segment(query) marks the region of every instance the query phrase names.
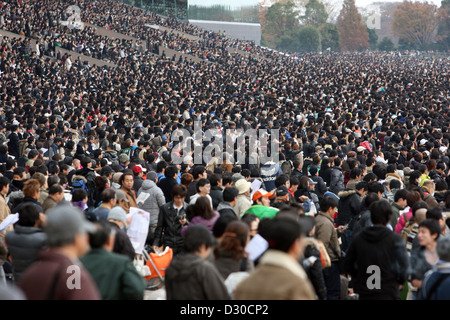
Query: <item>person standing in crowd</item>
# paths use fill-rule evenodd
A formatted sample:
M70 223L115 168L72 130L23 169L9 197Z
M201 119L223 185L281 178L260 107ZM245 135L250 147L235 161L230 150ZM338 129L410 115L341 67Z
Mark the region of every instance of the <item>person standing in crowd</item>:
M324 197L320 203L320 211L315 218L315 226L316 230L315 237L324 244L331 261L331 266L327 268L323 269L324 278L327 289L327 300L340 300L340 275L343 270L340 270L338 261L341 257L341 249L338 240L338 232L343 233L343 229L342 225L339 229L335 229L333 222L333 217L335 214L338 207L338 204L334 198L330 197Z
M234 292L234 298L237 300L315 300L316 298L314 289L304 270L298 262L303 253L304 247L303 243L304 239L304 232L300 224L294 219L290 217L276 217L272 219L263 220L267 228L263 236L270 246L260 259L258 265L252 273L238 285Z
M229 300L230 297L224 284L224 280L214 265L214 264L207 260L210 254L214 244L214 239L210 231L204 225L194 225L186 231L183 245L185 254L174 257L167 269L165 273L165 284L167 300Z
M161 206L157 224L155 231L154 239L152 247L154 251L163 251L166 246L172 248L175 256L181 252L182 252L184 240L181 234L182 227L187 223L186 212L188 205L185 201L187 190L183 185L178 184L173 187L172 192L173 201L172 201Z
M87 270L80 264L78 259L86 254L89 248L88 241L88 232L94 232L94 226L86 220L78 209L67 206L60 206L48 212L44 231L47 236L47 243L50 250L42 251L38 259L39 263L33 264L23 273L18 285L25 295L28 300L100 300L101 296L95 283ZM75 269L80 276L78 283L73 283L70 278ZM76 290L71 289L66 285L70 283L73 286L77 285L80 288Z
M370 205L371 218L373 226L364 229L355 237L346 253L345 262L345 271L351 275L355 292L359 294L359 300L396 300L400 299L399 293L408 276L409 265L409 261L405 246L401 237L386 227L390 221L392 213L391 207L387 200L382 199L375 202ZM371 277L374 274L380 277L375 279Z
M134 178L132 173L128 171L126 171L120 176L119 183L121 186L120 190L124 192L128 201L123 203L124 204L124 208L127 214L128 214L131 207L139 208L138 207L138 206L135 193L133 189L134 182Z
M145 284L144 280L130 260L126 257L117 253L112 252L114 247L115 239L115 229L105 221L95 223L95 230L89 233L89 244L91 248L87 254L79 259L90 275L91 275L97 286L100 294L103 300L142 300L144 296Z

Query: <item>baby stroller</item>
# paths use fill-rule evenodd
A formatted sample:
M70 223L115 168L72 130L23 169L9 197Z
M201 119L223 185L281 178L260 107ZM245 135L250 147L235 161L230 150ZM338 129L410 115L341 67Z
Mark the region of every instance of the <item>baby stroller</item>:
M147 285L146 289L151 290L156 290L162 288L164 284L165 271L169 265L172 260L173 256L173 252L172 248L166 247L163 252L155 252L151 249L148 250L144 248L143 252L144 262L146 266L150 269L150 275L143 278L147 281Z

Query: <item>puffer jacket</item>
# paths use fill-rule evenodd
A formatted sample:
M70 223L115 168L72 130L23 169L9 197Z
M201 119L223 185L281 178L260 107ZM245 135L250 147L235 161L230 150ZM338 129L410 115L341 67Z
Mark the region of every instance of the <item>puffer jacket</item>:
M311 237L307 237L305 240L305 248L303 256L301 261L302 265L310 280L315 290L317 296L319 300L325 300L327 295L327 291L323 274L322 269L322 264L320 255L320 251L317 240Z
M8 232L5 237L5 241L12 259L12 264L14 269L15 279L18 280L24 271L33 263L38 260L38 254L46 245L47 237L41 228L21 226L16 224L13 231Z
M333 167L333 169L331 173L330 186L330 191L337 195L339 192L345 189L344 178L344 176L340 167Z
M156 225L158 221L159 211L160 213L160 207L166 203L163 191L158 187L154 181L149 180L145 180L142 185L138 192L138 198L141 193L146 193L150 196L142 203L137 203L141 209L150 213L150 225Z

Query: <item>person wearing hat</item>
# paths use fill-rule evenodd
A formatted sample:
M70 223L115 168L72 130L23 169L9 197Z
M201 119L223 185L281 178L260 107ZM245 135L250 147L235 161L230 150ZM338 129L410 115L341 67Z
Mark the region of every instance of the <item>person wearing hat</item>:
M128 166L130 162L130 159L128 155L123 153L119 155L119 162L122 170L127 169Z
M246 214L248 213L256 215L260 220L264 218L274 218L278 212L280 210L271 206L270 198L274 197L274 192L268 192L263 189L259 189L254 193L252 199L254 204L244 213Z
M101 169L100 174L101 176L105 176L110 182L110 184L112 184L113 174L115 173L113 169L109 166L105 166Z
M237 198L236 204L234 208L235 211L237 216L240 217L250 208L252 204L250 199L251 189L251 183L247 181L244 179L238 179L240 180L236 181L235 186L238 190L239 194Z
M136 254L133 246L130 239L127 234L126 231L128 224L125 210L117 204L116 206L109 211L107 218L108 223L115 229L116 234L114 243L113 252L121 254L127 256L132 262ZM117 190L115 194L118 194Z
M119 206L125 210L130 207L127 205L129 201L127 197L125 192L121 189L114 189L114 190L116 193L116 205Z
M139 165L135 165L132 170L133 170L134 175L134 179L133 190L136 192L138 192L141 187L144 180L143 178L145 173L148 170Z
M276 197L273 203L272 202L272 207L279 208L277 209L281 209L284 207L289 205L289 191L287 187L283 185L283 186L278 187L275 191L275 195Z
M35 263L24 272L18 284L19 288L23 291L28 300L100 300L101 298L96 284L89 273L79 261L78 259L86 254L89 249L89 238L88 233L95 230L94 225L85 219L83 212L73 207L72 206L58 206L48 212L44 230L47 236L48 250L41 251L39 259L39 263Z

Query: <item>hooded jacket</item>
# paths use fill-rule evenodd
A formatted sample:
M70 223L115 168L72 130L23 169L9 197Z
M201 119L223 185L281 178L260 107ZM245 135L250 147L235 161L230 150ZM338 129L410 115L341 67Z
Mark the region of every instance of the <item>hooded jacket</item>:
M142 184L141 188L139 189L138 196L142 193L146 193L150 196L142 203L137 203L141 209L150 213L150 225L156 225L158 221L159 211L160 213L160 207L166 203L166 199L165 198L162 190L158 187L154 181L149 180L145 180Z
M210 262L192 253L179 255L174 258L165 273L165 284L167 300L229 300L230 297L224 284L224 280L214 265Z
M384 226L375 225L365 229L355 237L346 253L345 264L345 271L351 275L355 292L359 294L360 300L396 300L400 299L399 292L399 285L404 284L408 277L409 260L404 243L401 237ZM380 287L369 287L367 283L374 283L373 278L376 273L369 267L376 266L378 267Z

